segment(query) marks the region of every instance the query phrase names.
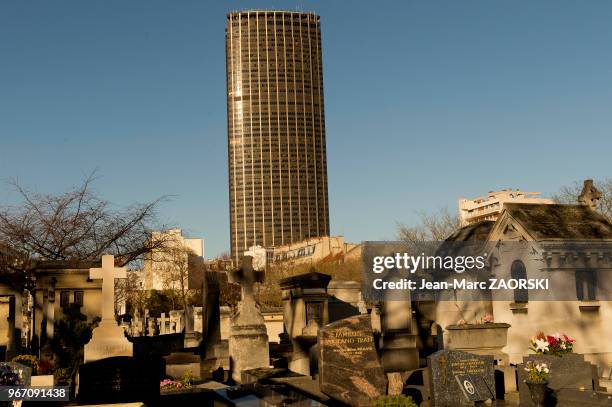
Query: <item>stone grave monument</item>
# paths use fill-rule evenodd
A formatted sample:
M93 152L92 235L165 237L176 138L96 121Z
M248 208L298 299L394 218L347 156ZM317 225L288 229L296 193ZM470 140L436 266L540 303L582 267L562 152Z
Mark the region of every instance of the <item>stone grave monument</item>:
M310 272L282 279L278 282L282 291L284 321L286 329L292 345L292 351L288 356L288 367L292 371L306 375L315 375L317 371L312 371L311 350L317 343L318 328L329 323L329 298L327 288L332 276L316 272L313 268Z
M441 350L428 357L429 382L432 405L439 407L472 406L476 403L495 399L494 362L493 356L485 355L478 355L456 350Z
M97 327L93 330L91 340L84 346L84 361L85 363L109 357L118 356L133 356L133 345L126 337L123 329L116 323L114 312L114 282L115 278L126 278L126 270L124 267L120 268L115 267L113 255L102 255L102 268L90 268L90 279L102 279L102 319Z
M574 353L570 353L562 356L533 354L523 357L523 364L517 365L517 371L519 387L519 395L521 404L529 405L531 399L528 387L524 382L526 374L524 368L526 363L530 361L537 363L546 363L550 370L547 387L553 392L548 396L551 400L556 397L556 393L561 389L573 389L581 391L598 391L599 383L597 371L597 367L584 360L584 355Z
M374 344L374 338L369 315L360 315L346 318L327 325L319 329L318 339L319 353L319 382L321 391L334 399L352 406L372 406L372 400L386 394L387 380L386 375L380 363Z
M252 268L252 257L244 255L242 266L239 270L233 272L231 277L234 282L239 282L241 286L241 300L238 305L236 313L232 316L229 341L229 350L232 378L238 382L242 382L241 371L270 366L268 338L264 319L255 300L253 293L253 287L256 281L261 281L264 274Z
M183 332L185 322L184 317L184 310L172 310L169 312L170 322L170 333L179 333Z

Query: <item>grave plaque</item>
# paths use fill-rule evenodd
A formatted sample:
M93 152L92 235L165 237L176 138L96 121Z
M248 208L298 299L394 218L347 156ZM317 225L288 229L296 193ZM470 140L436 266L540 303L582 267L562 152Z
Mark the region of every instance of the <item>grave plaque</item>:
M463 405L473 406L475 402L495 398L494 366L493 356L476 355L461 351L449 350L441 350L429 356L428 361L431 397L435 406L440 407Z
M387 383L386 375L379 361L374 344L374 339L369 315L360 315L346 318L320 328L318 336L320 361L319 362L319 380L321 391L335 399L353 406L370 406L373 400L385 394Z

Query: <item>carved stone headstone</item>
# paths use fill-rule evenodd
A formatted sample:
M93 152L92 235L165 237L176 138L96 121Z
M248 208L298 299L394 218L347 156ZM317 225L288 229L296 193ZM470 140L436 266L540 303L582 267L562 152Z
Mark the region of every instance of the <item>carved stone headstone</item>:
M387 377L380 363L374 344L374 338L369 315L360 315L346 318L327 325L319 329L318 341L319 345L319 377L320 389L329 396L344 403L355 406L370 406L373 400L386 393Z
M127 278L125 267L116 268L114 264L114 255L104 255L102 258L102 268L90 268L90 278L95 279L102 279L102 319L98 326L93 330L91 340L84 346L84 361L89 362L109 357L118 356L133 356L133 345L129 342L125 336L124 331L115 321L114 308L114 282L115 278Z
M231 322L229 344L229 351L232 364L232 376L235 381L242 382L242 371L270 366L268 338L264 319L254 298L253 287L258 277L252 266L252 258L244 255L242 267L233 273L232 278L241 284L241 300L238 305L237 312L233 315Z
M184 315L184 311L182 310L171 310L169 313L171 329L171 333L179 333L183 332L184 324L185 326Z
M494 363L493 356L483 356L455 350L441 350L427 357L430 382L430 392L433 403L436 407L474 406L474 402L484 401L495 398Z

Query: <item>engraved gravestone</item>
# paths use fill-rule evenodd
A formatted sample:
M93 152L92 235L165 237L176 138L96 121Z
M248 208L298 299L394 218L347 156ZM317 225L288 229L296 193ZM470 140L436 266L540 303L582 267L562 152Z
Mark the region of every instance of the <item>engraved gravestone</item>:
M319 380L321 391L335 399L353 406L370 406L373 400L386 393L387 379L378 357L374 344L374 338L369 315L360 315L346 318L327 325L319 329L318 337L319 349Z
M474 406L474 402L484 401L495 398L494 365L493 356L488 355L484 356L453 350L442 350L428 356L428 364L430 383L430 391L433 403L437 407L454 407L460 405Z

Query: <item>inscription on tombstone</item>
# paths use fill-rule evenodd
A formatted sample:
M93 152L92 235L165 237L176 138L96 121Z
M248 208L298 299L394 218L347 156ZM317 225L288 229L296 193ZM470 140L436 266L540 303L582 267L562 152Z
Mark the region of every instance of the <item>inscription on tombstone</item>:
M370 406L373 400L385 394L387 383L386 375L379 361L374 344L374 338L369 315L362 315L346 318L320 328L318 337L319 347L319 379L321 391L335 399L354 406Z
M472 406L476 402L495 398L494 365L493 356L476 355L461 351L449 350L441 350L429 356L428 361L431 397L435 406L440 407L466 405Z

